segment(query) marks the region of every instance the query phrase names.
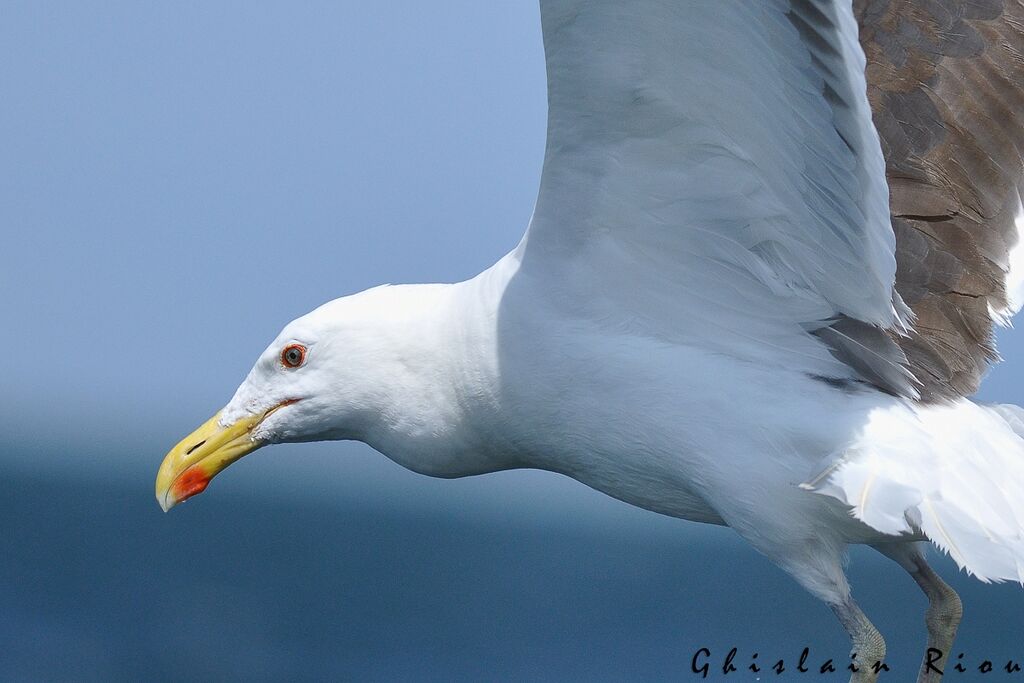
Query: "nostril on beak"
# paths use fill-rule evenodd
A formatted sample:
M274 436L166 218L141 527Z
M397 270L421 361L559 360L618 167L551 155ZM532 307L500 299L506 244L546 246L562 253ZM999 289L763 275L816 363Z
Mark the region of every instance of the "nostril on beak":
M195 450L199 448L206 443L206 440L202 440L191 447L186 451L186 455L191 455Z

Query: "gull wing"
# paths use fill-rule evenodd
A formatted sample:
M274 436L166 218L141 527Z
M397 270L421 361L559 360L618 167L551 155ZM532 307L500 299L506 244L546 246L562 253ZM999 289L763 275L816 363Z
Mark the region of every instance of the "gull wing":
M895 287L897 260L882 147L872 119L857 21L884 12L844 1L802 0L683 2L672 0L541 0L548 83L549 117L544 169L534 217L520 250L521 273L544 283L546 301L564 314L577 315L768 364L776 363L827 377L865 379L892 393L918 397L921 386L901 346L912 316Z
M576 313L763 363L775 363L830 377L854 376L853 365L884 365L879 381L906 395L916 391L898 348L883 331L903 329L910 316L894 288L896 260L881 146L871 119L857 25L850 2L799 0L684 2L673 0L542 0L541 9L548 81L548 133L543 174L533 220L521 249L522 272L551 280L549 299ZM847 346L839 363L819 335L841 321L844 326L827 341L836 348ZM864 329L877 338L860 341Z

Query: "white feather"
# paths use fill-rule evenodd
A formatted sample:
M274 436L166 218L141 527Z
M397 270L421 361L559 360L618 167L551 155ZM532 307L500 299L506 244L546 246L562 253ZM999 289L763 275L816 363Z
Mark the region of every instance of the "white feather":
M855 517L888 534L923 533L960 565L983 580L1024 580L1019 568L1024 565L1024 441L1024 410L1012 405L984 406L964 399L951 404L927 406L901 403L872 410L857 440L840 454L825 477L815 476L804 486L835 497L851 505Z

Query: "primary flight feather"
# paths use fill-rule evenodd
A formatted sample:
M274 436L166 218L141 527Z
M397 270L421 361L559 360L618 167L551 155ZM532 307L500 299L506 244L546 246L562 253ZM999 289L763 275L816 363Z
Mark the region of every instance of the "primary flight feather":
M524 466L561 472L625 502L684 519L730 526L835 611L863 665L850 680L873 681L885 650L883 639L851 597L841 561L848 543L869 544L902 565L929 596L928 645L948 655L960 616L960 599L926 564L920 542L929 539L981 580L1024 580L1024 411L1014 406L985 406L968 399L995 355L991 325L1008 320L1022 303L1018 229L1021 221L1024 7L1016 0L716 0L541 0L548 83L548 136L540 191L528 232L513 251L472 280L454 284L385 286L335 300L290 323L264 352L227 406L167 454L157 477L157 497L164 510L203 490L215 474L253 449L275 442L357 438L417 472L449 478ZM919 681L937 681L941 675L923 666Z

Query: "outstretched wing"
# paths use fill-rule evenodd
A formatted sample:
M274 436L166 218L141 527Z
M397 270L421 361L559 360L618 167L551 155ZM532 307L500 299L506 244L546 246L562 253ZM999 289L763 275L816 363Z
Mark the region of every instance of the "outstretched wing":
M850 0L717 0L711 3L663 0L541 0L549 93L548 140L536 212L521 249L522 273L546 279L548 300L565 311L769 364L774 363L829 377L867 377L894 392L916 395L900 349L883 330L901 330L908 312L894 289L896 261L882 154L866 95L863 54Z
M973 392L993 352L991 322L1012 315L1020 300L1007 286L1020 211L1022 12L1020 0L720 0L700 3L671 0L541 0L549 89L548 138L543 177L534 218L521 251L524 272L550 280L549 299L564 310L764 363L776 363L821 376L859 378L898 395L936 399Z
M976 390L987 364L996 357L992 336L993 321L1004 321L1020 307L1022 267L1012 268L1011 253L1018 241L1024 162L1024 7L1018 0L855 0L854 5L867 64L868 95L886 159L893 227L897 238L897 290L917 315L912 335L898 340L927 399L966 395Z

